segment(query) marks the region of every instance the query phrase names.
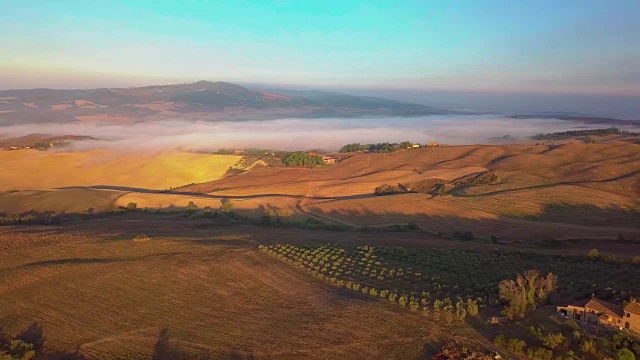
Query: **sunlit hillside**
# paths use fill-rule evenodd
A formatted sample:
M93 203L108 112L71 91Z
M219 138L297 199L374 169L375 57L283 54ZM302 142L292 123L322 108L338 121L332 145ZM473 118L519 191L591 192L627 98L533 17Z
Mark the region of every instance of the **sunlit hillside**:
M236 156L216 155L174 152L166 153L137 153L100 150L81 152L58 152L27 150L18 151L0 151L0 163L2 167L0 174L0 190L44 189L77 186L98 186L121 187L162 190L187 184L216 180L222 177L230 166L234 165L241 157Z

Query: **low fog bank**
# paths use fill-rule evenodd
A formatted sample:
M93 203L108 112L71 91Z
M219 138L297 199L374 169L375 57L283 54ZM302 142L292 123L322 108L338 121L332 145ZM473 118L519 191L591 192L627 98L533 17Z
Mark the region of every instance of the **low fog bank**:
M474 116L462 115L448 116L438 115L418 117L338 118L323 118L309 119L291 118L272 120L233 122L227 121L190 121L179 119L164 121L127 124L76 123L24 125L0 127L0 135L16 137L35 133L57 135L83 135L100 139L78 141L71 145L72 150L85 150L101 148L160 151L178 149L189 151L216 151L222 148L259 148L279 150L292 150L320 148L330 151L339 149L343 145L356 142L362 143L399 142L407 140L422 143L434 141L451 145L496 143L495 139L508 134L514 139L530 136L535 134L583 128L581 123L550 119L513 119L497 115L486 115ZM603 126L586 126L590 128Z
M374 90L342 89L341 91L356 95L376 96L396 100L462 111L495 112L503 112L521 114L563 113L577 115L609 117L628 120L635 120L640 119L640 96L636 95L571 94L567 93L531 93L527 92L517 93L477 91L415 90Z

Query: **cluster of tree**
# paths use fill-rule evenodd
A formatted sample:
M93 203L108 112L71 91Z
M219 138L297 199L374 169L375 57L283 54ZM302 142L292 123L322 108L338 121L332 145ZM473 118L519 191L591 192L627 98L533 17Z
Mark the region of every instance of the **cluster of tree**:
M562 354L554 355L553 350L543 347L529 347L525 341L518 338L507 338L504 334L500 334L494 339L494 343L498 348L505 349L519 355L525 355L527 358L541 360L564 359L570 360L575 358L573 352L566 354Z
M231 155L235 154L235 149L227 148L220 148L216 153L216 154L225 155Z
M499 289L500 299L506 302L505 311L505 315L511 319L517 318L522 319L528 314L547 301L549 294L556 288L558 280L557 276L552 273L548 273L545 277L537 270L529 270L517 275L515 280L506 279L500 282Z
M33 347L33 344L31 344L19 339L13 339L3 346L0 346L0 360L30 360L35 358L37 354Z
M640 294L640 283L634 280L640 277L640 267L629 262L613 263L590 260L586 257L567 257L519 253L479 252L451 249L435 249L427 250L385 246L369 248L365 253L363 249L346 246L332 245L322 249L314 247L291 250L286 256L319 273L339 280L356 282L369 288L397 290L399 294L426 291L453 299L459 297L476 299L483 304L499 306L506 303L509 307L509 301L500 297L500 282L506 279L516 279L518 272L522 273L529 269L539 269L544 274L550 272L558 276L557 296L565 298L586 298L595 292L598 297L613 302L620 302L624 299ZM514 298L514 309L521 307L528 314L525 290L515 289L510 296ZM302 252L306 255L323 253L330 258L324 262L329 266L323 266L319 263L309 264L310 259L296 259ZM326 224L315 225L315 221L308 221L309 228L326 229ZM540 305L545 302L540 291L533 297ZM517 302L524 293L525 301ZM612 287L611 279L615 277L616 281ZM518 318L518 311L514 311L514 318ZM628 276L618 276L623 272ZM586 278L583 273L590 273Z
M8 225L29 224L33 224L38 223L39 220L37 216L29 214L30 215L12 215L4 216L0 217L0 225Z
M387 152L392 152L401 149L408 149L413 147L413 142L409 141L404 141L400 143L391 143L387 142L374 144L365 144L355 143L344 145L340 150L341 153L354 152L365 151L382 153Z
M625 263L625 262L633 264L640 264L640 255L636 255L628 257L624 257L613 255L604 255L600 253L598 249L593 248L588 251L587 256L590 259L596 261L612 263Z
M623 332L621 331L605 337L602 343L609 351L614 352L619 354L623 352L628 354L629 353L634 353L640 355L640 337L634 335L628 332ZM626 357L629 359L634 359L636 358Z
M260 218L259 223L264 226L283 226L284 224L278 213L278 209L272 205L266 204L267 205L259 205L259 209L261 210L262 214Z
M468 231L462 232L458 231L454 231L453 234L453 238L458 240L469 241L473 241L475 237L473 233L473 232Z
M586 279L588 288L592 289L595 283L610 285L611 274L620 271L619 267L578 258L566 258L521 254L483 253L453 249L425 250L394 247L315 245L300 246L282 244L269 246L259 245L260 250L286 263L304 270L313 276L337 286L386 300L412 311L418 311L447 323L463 320L467 317L476 315L481 307L490 304L499 305L481 294L491 286L505 304L505 314L514 319L521 319L535 309L545 304L550 294L557 288L558 278L552 271L545 275L537 270L529 270L516 275L514 280L493 281L487 278L498 278L518 268L535 264L547 269L552 264L568 275L567 286L583 278L586 271L595 275ZM626 359L630 351L640 350L640 342L629 335L614 335L600 343L596 342L574 322L575 328L569 327L569 332L554 327L552 331L541 328L529 328L530 334L536 337L538 346L529 346L524 340L501 337L496 339L496 346L533 359L574 359L574 352L580 352L588 358L605 353L617 359ZM627 270L636 269L635 275L640 270L629 264L617 264ZM632 279L625 286L637 283ZM571 297L580 294L570 291ZM469 277L469 269L476 269Z
M387 184L383 184L375 188L374 193L374 194L378 196L391 195L397 194L408 193L409 191L404 185L400 184L395 185L395 186Z
M343 146L340 150L341 153L356 152L363 151L367 151L371 149L372 145L373 144L369 144L351 143L353 144L348 144Z
M624 135L635 136L640 135L639 133L630 132L621 130L616 128L603 128L599 129L577 130L564 131L564 132L545 133L540 133L530 137L535 140L561 140L575 137L584 136L603 136L619 134Z
M33 149L42 150L46 150L53 147L55 148L59 148L65 146L69 144L68 142L57 142L53 143L43 142L39 142L37 143L36 143L31 146Z
M71 352L62 352L58 351L52 352L44 346L46 339L42 328L39 324L33 323L27 328L15 336L11 336L0 332L0 360L20 360L43 359L55 359L78 360L83 360L87 358L78 350Z
M287 166L300 166L311 167L319 165L324 165L325 163L320 155L311 155L306 152L299 151L295 152L287 153L282 159L283 164Z
M345 288L372 296L383 298L400 306L407 307L413 311L420 311L424 314L432 314L438 319L450 323L456 320L464 320L467 315L476 316L480 306L477 299L470 297L465 300L459 296L455 302L449 297L435 298L427 291L420 291L415 288L402 290L397 287L416 275L423 275L408 269L383 267L381 260L376 253L377 248L369 246L361 246L350 252L344 249L325 246L317 248L299 247L291 245L273 245L269 246L259 245L260 250L280 260L305 270L311 274L336 286ZM436 289L440 295L442 289Z
M486 349L483 349L478 346L467 341L463 338L454 339L449 340L442 345L440 353L450 359L480 360L494 360L495 356L491 353L487 353Z
M567 338L562 332L549 333L539 328L530 327L528 331L538 339L543 345L543 347L535 347L531 346L524 340L517 338L511 338L501 334L494 339L494 343L498 348L507 350L518 355L524 355L531 359L551 360L554 359L599 358L604 358L611 359L610 354L617 360L636 360L634 352L625 347L628 343L611 345L609 342L611 337L606 337L602 343L603 347L599 349L596 339L582 331L576 323L572 339ZM631 337L631 335L619 332L612 337ZM578 357L576 352L582 353L582 357Z
M489 170L484 172L463 177L454 181L453 184L455 187L468 186L489 185L494 184L500 181L499 175L493 170Z

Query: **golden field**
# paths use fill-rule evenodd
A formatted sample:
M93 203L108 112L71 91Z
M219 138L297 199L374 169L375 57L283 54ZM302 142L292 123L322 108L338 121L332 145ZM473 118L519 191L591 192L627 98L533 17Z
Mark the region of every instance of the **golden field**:
M483 237L496 236L504 239L519 240L582 238L615 238L619 235L640 238L640 145L623 142L614 142L607 144L590 144L568 143L556 146L461 146L403 151L390 154L375 154L357 153L333 167L319 170L309 169L262 168L243 175L184 187L177 191L200 192L216 196L254 197L264 195L296 196L301 199L296 209L324 220L340 222L355 226L369 226L414 223L435 233L449 234L455 231L471 231ZM468 185L457 187L444 196L428 194L408 194L379 197L373 195L374 189L383 184L400 184L408 188L422 180L437 179L452 181L489 170L497 174L499 180L489 184Z
M127 154L104 150L70 153L27 151L0 152L3 170L0 174L0 189L43 189L73 186L90 186L124 192L86 192L81 196L62 192L11 193L0 195L0 212L12 214L30 211L94 209L101 210L133 203L149 210L182 210L192 201L200 210L207 206L217 212L223 199L230 199L238 215L260 218L264 206L272 207L284 220L299 221L311 217L327 222L342 223L356 227L414 223L432 233L450 234L455 231L470 231L481 237L495 236L512 241L550 239L640 237L640 145L622 142L603 144L566 143L561 145L501 146L457 146L403 151L387 154L361 153L348 154L339 164L319 169L256 166L242 175L223 176L228 169L239 161L241 157L183 153ZM386 196L373 196L374 189L382 184L397 185L410 189L418 184L436 179L453 183L488 170L497 175L497 181L454 187L445 195L415 193ZM179 187L168 194L156 190Z
M133 153L121 151L97 150L78 152L62 152L27 150L0 151L0 163L2 167L0 174L0 190L22 190L58 188L80 186L103 186L136 188L162 190L187 184L214 180L223 176L230 166L234 165L241 157L236 156L214 155L176 152L164 153Z

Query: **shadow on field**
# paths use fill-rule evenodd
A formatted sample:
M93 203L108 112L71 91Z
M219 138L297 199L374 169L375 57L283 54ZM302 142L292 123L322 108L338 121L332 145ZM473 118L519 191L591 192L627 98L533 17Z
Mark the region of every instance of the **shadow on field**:
M200 245L223 246L239 246L237 247L247 246L252 244L252 242L248 240L238 239L239 240L216 239L203 239L201 240L189 240L189 242L195 244Z
M105 190L139 193L150 194L162 194L185 195L208 199L232 199L251 199L277 197L292 198L297 199L303 197L303 196L292 194L270 193L247 195L226 195L222 196L199 192L194 192L184 191L180 189L168 190L156 190L144 188L127 187L123 186L99 185L92 185L94 186L80 187L63 187L57 189L82 189ZM315 200L342 200L374 197L374 194L359 194L357 195L335 196L318 196L304 197L305 198Z
M161 329L153 350L152 360L176 360L189 359L206 360L213 359L236 360L253 360L255 356L250 352L237 350L233 350L229 352L218 353L214 354L208 351L196 351L196 352L183 349L174 341L171 340L169 327L165 327Z
M0 327L0 352L8 350L4 348L13 340L18 340L23 342L32 348L36 353L36 359L74 360L85 360L86 358L77 350L73 352L47 352L45 345L45 336L42 326L36 322L33 322L29 327L13 337L3 333L2 329ZM14 356L12 357L2 357L2 359L17 359L19 358Z
M29 263L20 266L24 268L37 267L43 267L55 265L71 265L94 264L103 264L120 262L130 260L128 259L104 258L68 258L64 259L47 260Z
M523 215L515 214L507 216L480 218L447 215L429 214L418 208L408 213L386 210L382 208L376 211L366 209L358 210L347 209L327 210L312 207L308 214L323 219L352 224L362 230L374 230L379 227L391 227L395 224L416 224L434 235L442 237L452 237L454 232L470 232L487 241L493 236L501 240L547 240L584 239L621 240L630 246L634 240L640 240L640 211L617 206L601 207L590 205L579 206L558 204L549 204L543 208L538 215Z
M241 351L231 351L231 352L222 356L221 359L228 360L251 360L255 359L254 355L251 353L249 353Z
M33 268L60 265L75 265L98 264L106 264L127 262L148 259L154 258L163 259L169 259L173 257L185 254L187 252L161 252L163 253L146 254L148 255L125 258L70 258L49 260L27 263L20 266L22 268Z

